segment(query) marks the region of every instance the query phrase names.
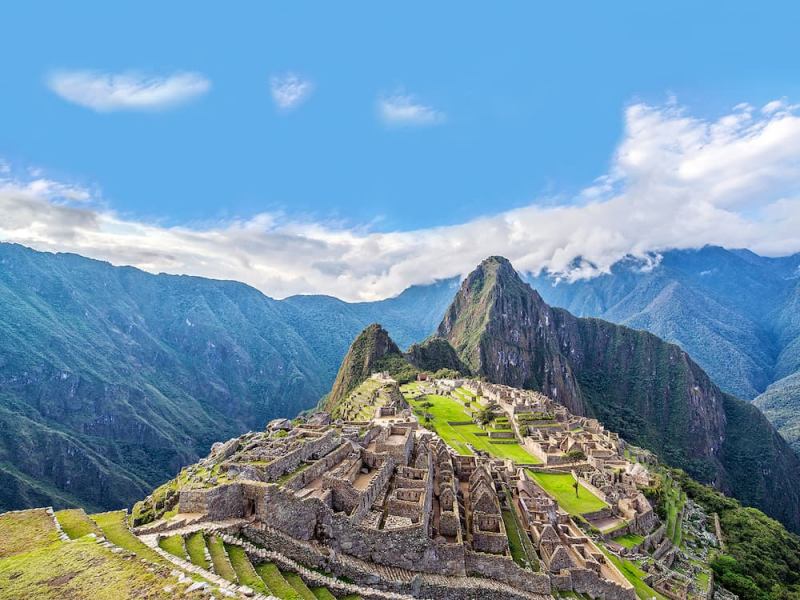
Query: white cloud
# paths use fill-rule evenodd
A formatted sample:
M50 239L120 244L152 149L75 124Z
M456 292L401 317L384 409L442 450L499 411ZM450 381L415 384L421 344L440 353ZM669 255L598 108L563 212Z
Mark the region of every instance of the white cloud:
M375 299L395 294L410 285L466 273L489 254L507 255L519 270L537 271L546 268L570 278L593 276L626 255L642 256L672 248L693 248L709 243L732 247L748 247L763 254L778 255L800 251L800 117L790 108L764 112L741 106L713 121L693 118L675 104L659 107L637 104L627 107L625 133L608 173L568 204L539 203L457 225L388 233L287 219L280 215L264 214L205 227L168 227L124 218L91 202L69 202L59 199L57 185L0 178L0 238L47 250L65 250L157 272L184 273L244 281L277 298L296 293L327 293L351 300Z
M206 93L211 87L210 81L200 73L182 72L166 75L150 75L134 72L112 73L84 70L54 72L47 79L47 83L51 90L66 100L99 112L107 112L125 110L159 110L182 104Z
M273 100L279 109L287 111L295 108L308 99L312 92L314 87L312 82L293 73L288 73L283 75L277 75L270 78L270 89Z
M446 118L445 113L420 102L412 95L400 92L390 95L384 95L378 99L378 115L385 124L395 126L422 126L442 123Z

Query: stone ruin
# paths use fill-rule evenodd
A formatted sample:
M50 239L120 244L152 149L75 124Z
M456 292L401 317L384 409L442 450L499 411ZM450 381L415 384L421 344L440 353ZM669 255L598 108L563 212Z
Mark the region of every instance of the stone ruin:
M382 374L369 381L371 419L364 421L356 404L348 405L346 413L359 417L351 421L317 412L298 424L276 419L263 431L218 445L201 465L219 474L214 481L181 488L179 512L201 514L208 520L246 519L240 535L275 551L297 559L313 549L330 571L353 574L351 561L360 561L370 583L401 591L385 569L399 569L457 589L460 579L478 576L518 590L520 597L560 590L611 600L634 600L636 592L579 525L534 481L525 468L515 468L510 462L478 456L456 454L440 437L422 428L405 404L392 400L392 391L374 391L397 386ZM531 468L568 473L609 506L586 517L591 523L624 525L623 531L649 533L659 522L640 488L649 483L649 470L626 459L625 443L595 420L572 415L563 407L539 393L468 380L434 380L420 384L451 395L460 386L472 392L474 401L506 416L504 431L544 463ZM522 535L527 558L511 555L510 535ZM659 587L676 586L676 582L658 579Z

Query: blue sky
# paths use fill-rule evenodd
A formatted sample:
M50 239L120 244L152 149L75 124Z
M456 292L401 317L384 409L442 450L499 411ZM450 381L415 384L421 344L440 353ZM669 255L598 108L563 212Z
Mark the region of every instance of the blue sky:
M796 3L508 2L489 10L486 3L444 2L367 3L255 2L228 4L193 2L84 3L26 2L3 8L0 158L19 179L40 177L90 190L94 203L129 223L202 229L253 219L271 229L274 218L347 230L347 234L410 232L461 224L531 206L572 206L587 201L582 192L615 169L615 157L626 138L627 109L637 104L663 108L677 102L692 118L712 122L729 114L742 102L758 108L772 101L800 99L800 37L795 33L800 9ZM196 77L194 91L166 106L97 108L74 100L86 76ZM4 238L50 249L70 249L155 270L193 270L186 265L152 264L88 246L70 246L5 233ZM289 77L304 88L297 105L281 109L271 94L271 81ZM341 291L313 283L284 286L286 291ZM413 280L402 278L369 294L384 295ZM379 277L394 265L388 256L368 276ZM775 199L794 189L790 186L774 192ZM324 265L331 273L346 267Z

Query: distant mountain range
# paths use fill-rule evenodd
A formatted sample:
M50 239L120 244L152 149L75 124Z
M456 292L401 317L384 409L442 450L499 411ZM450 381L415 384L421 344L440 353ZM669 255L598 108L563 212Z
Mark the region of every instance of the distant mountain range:
M312 407L329 391L352 339L370 323L381 322L401 349L438 330L470 368L504 383L541 388L575 409L602 417L608 427L662 453L663 458L797 526L797 491L778 479L798 479L779 439L756 411L722 393L685 354L653 337L595 320L579 320L532 297L503 269L502 283L515 299L494 317L480 294L465 297L457 279L414 287L393 299L368 303L347 303L327 296L296 296L278 302L243 284L184 276L154 275L69 254L40 253L17 245L0 244L0 427L0 509L47 504L78 504L94 510L128 505L205 453L213 442L262 426L265 421ZM715 377L724 390L748 389L751 398L780 374L797 367L797 316L791 311L799 258L766 259L744 252L707 248L699 251L666 253L653 269L631 260L616 266L612 274L576 284L557 284L547 276L535 279L539 290L556 305L574 303L580 315L603 309L605 316L638 327L658 329L717 371ZM460 361L439 341L417 347L407 354L416 364ZM787 432L792 428L792 398L775 386L759 400L781 408ZM662 361L649 373L642 360Z
M379 302L350 304L325 296L299 296L277 301L244 284L184 276L152 275L133 268L120 268L71 254L40 253L18 245L0 243L0 510L36 505L80 505L93 510L128 505L208 451L210 444L261 426L272 417L291 415L314 405L327 392L352 338L369 323L381 319L402 344L411 344L433 331L457 287L457 280L409 290L395 298Z
M550 305L564 308L578 316L592 316L651 332L668 341L676 343L686 350L723 390L744 399L753 400L779 428L796 450L800 451L800 343L800 254L779 258L762 257L746 250L729 250L711 246L696 250L676 250L663 253L656 262L627 259L616 264L609 274L569 283L547 273L526 279Z

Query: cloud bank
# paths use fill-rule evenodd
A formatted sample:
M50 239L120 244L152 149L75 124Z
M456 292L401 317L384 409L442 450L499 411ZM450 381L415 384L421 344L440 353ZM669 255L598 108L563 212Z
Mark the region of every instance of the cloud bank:
M627 107L625 132L607 173L566 204L538 203L457 225L402 232L382 232L292 220L280 215L264 214L201 228L164 226L124 218L90 199L76 187L40 179L23 181L8 174L0 175L0 238L40 249L70 251L154 272L185 273L246 282L277 298L297 293L326 293L350 300L370 300L397 294L408 286L466 273L487 255L500 254L509 258L519 270L537 272L545 268L569 278L588 277L604 271L625 255L643 256L663 250L715 244L731 247L747 247L764 254L777 255L800 251L800 118L795 107L778 100L759 110L743 104L715 120L696 119L674 103L663 106L636 104Z
M70 102L98 112L149 110L159 110L185 103L208 92L211 86L210 81L200 74L187 72L175 73L167 76L147 75L135 72L115 73L107 73L85 70L56 71L47 78L47 84L53 92Z

